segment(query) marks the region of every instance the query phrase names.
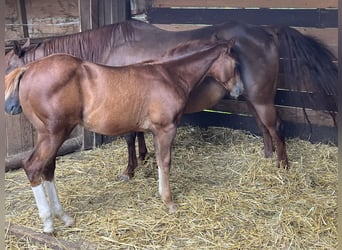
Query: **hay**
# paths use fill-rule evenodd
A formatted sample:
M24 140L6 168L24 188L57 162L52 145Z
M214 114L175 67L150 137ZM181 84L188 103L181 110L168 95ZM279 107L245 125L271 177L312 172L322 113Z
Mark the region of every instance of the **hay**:
M59 158L57 162L56 179L60 197L66 211L76 217L76 225L66 229L57 219L55 231L58 239L69 242L79 242L84 241L97 245L97 249L337 249L337 147L321 144L314 144L297 139L291 139L287 141L288 154L291 166L290 171L276 168L276 159L264 159L262 139L244 132L222 128L210 128L206 130L193 127L180 127L178 131L174 146L171 175L171 188L179 211L174 215L168 214L157 193L157 174L151 135L147 136L147 144L150 152L147 161L138 167L135 178L129 182L118 181L117 177L126 166L127 151L123 138L95 150L79 152ZM24 172L20 170L6 173L6 220L10 223L25 226L40 233L42 227L31 190ZM8 249L49 249L49 247L38 245L26 238L19 239L6 233L6 242Z

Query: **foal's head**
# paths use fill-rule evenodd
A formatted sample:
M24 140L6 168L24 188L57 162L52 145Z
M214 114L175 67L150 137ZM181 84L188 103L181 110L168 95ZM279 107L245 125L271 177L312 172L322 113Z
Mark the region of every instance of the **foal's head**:
M240 76L239 65L232 49L235 44L235 40L234 38L227 41L218 41L218 48L221 52L216 60L210 68L209 73L214 79L223 84L224 87L229 91L231 96L235 98L242 94L243 90L244 90L242 82Z

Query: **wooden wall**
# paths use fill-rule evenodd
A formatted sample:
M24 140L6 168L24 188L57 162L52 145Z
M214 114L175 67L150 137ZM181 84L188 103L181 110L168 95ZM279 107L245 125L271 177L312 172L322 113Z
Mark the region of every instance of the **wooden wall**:
M64 0L43 0L45 1L37 0L5 0L5 40L16 39L20 39L28 36L32 38L39 37L44 37L74 33L79 31L79 21L78 0L72 0L68 1Z
M178 31L197 28L232 20L261 25L283 25L290 26L305 34L316 36L322 41L338 56L338 45L337 0L322 1L318 0L276 0L272 1L264 0L214 0L210 1L200 0L154 0L146 18L151 23L163 29ZM275 102L278 110L285 123L285 131L287 137L297 136L314 141L332 142L337 144L337 130L325 107L319 107L314 110L311 104L307 101L309 95L315 95L308 92L293 92L283 86L281 77ZM218 111L230 112L233 114L212 113L204 112L185 116L183 121L194 125L207 126L213 125L218 126L226 126L234 128L250 130L254 133L259 134L254 118L251 117L243 98L236 100L226 98L211 109ZM301 103L305 102L306 112L312 124L311 128L305 121ZM327 95L319 98L333 99Z

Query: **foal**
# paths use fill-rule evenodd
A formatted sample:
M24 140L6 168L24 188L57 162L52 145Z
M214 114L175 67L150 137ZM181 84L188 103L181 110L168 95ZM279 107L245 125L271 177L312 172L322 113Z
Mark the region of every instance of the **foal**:
M59 200L54 182L55 160L57 151L74 127L79 124L92 131L108 135L119 135L134 131L152 131L158 168L159 186L159 192L170 213L176 212L176 208L172 199L169 178L169 174L171 163L171 148L176 132L176 127L183 113L190 93L203 78L210 76L217 80L226 89L232 92L240 94L243 90L242 83L238 81L239 73L236 69L236 61L231 54L231 48L236 40L224 41L203 41L197 40L179 45L157 61L153 61L122 67L112 67L95 64L64 54L56 54L37 61L15 70L6 76L5 83L5 111L13 115L22 110L25 115L37 130L38 137L37 144L31 155L24 162L23 167L30 182L41 218L44 225L44 232L49 233L54 231L53 216L57 216L68 226L74 224L74 219L65 213Z

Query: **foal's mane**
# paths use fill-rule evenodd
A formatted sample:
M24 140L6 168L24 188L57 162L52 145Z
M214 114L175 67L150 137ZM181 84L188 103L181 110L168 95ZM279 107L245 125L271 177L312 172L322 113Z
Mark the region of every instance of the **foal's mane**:
M139 26L143 26L143 23L135 20L130 20L120 23L107 25L96 29L63 36L43 41L38 47L42 46L44 52L44 56L55 53L66 53L82 59L99 63L103 56L109 49L128 42L135 40L135 34L134 29ZM28 57L32 57L31 53L26 53ZM30 52L30 50L26 51Z

